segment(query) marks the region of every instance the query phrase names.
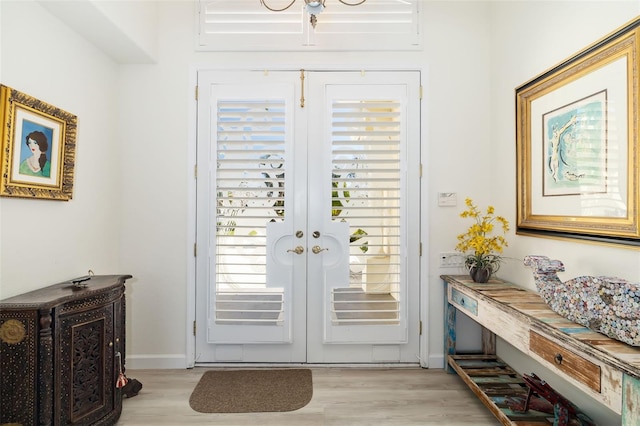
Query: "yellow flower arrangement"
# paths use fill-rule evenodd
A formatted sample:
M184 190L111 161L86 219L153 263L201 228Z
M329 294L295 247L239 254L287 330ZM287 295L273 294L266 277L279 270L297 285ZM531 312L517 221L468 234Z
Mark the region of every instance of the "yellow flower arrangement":
M490 269L489 276L494 273L499 269L502 259L497 253L502 253L504 247L509 245L504 235L509 231L509 223L504 217L495 215L495 210L493 206L488 206L485 214L483 214L470 198L466 198L465 203L468 209L459 214L461 217L474 219L475 223L471 225L467 231L457 236L458 242L455 249L463 253L472 252L465 255L465 266L469 269ZM496 224L501 225L502 231L502 235L492 235Z

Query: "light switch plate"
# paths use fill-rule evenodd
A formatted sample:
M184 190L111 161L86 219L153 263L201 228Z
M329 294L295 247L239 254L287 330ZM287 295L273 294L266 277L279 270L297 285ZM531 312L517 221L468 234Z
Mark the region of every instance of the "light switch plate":
M439 266L442 268L460 268L464 267L464 257L461 253L453 252L444 252L439 254Z
M439 192L438 195L438 205L441 206L456 206L457 204L457 193L453 192Z

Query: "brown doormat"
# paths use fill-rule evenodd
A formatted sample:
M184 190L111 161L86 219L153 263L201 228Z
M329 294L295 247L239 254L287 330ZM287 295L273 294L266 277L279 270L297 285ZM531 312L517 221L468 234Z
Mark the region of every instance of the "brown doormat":
M313 391L311 369L253 369L251 370L214 370L205 372L191 395L189 402L192 409L199 412L208 413L278 412L291 411L304 407L311 399Z

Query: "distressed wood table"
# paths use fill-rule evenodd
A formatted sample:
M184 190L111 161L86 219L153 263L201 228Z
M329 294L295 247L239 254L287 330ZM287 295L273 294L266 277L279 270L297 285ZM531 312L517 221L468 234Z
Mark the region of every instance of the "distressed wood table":
M548 420L530 414L513 412L507 408L504 400L506 396L526 394L526 387L517 373L495 356L495 335L500 337L528 356L542 364L621 416L623 426L640 426L640 349L607 337L568 320L552 311L537 293L500 280L490 280L487 284L475 283L466 275L442 275L446 289L445 314L445 357L450 371L455 370L483 402L504 425L539 424L548 424ZM456 314L458 310L464 313L483 327L483 353L462 355L456 353L456 338L455 334Z

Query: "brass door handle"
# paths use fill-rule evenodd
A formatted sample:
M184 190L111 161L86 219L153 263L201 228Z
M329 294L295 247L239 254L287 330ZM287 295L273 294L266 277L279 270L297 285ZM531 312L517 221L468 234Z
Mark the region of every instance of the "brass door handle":
M321 248L320 246L316 245L312 247L312 252L315 254L319 254L321 252L326 250L327 251L330 249L326 248Z
M302 246L298 246L293 249L290 249L286 251L288 252L292 252L299 255L303 253L304 252L304 248Z

